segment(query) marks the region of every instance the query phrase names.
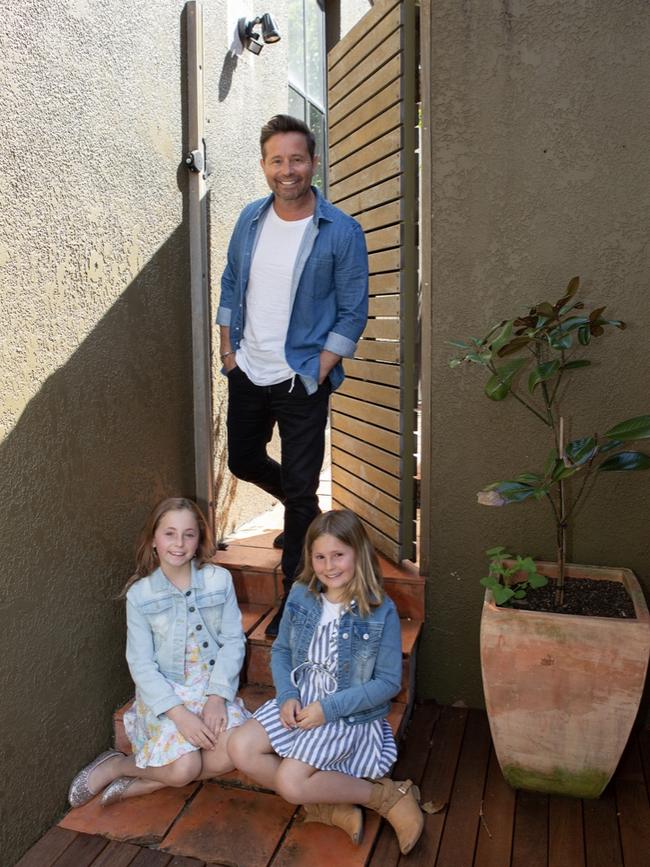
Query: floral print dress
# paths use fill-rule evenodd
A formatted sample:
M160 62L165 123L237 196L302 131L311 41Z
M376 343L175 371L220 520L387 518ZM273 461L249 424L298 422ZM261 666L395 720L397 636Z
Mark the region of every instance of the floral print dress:
M137 768L160 767L170 764L185 754L199 749L188 742L177 729L175 723L164 713L157 717L143 702L136 687L136 699L124 716L125 731L131 742ZM210 677L210 667L201 657L199 644L194 631L190 630L187 635L185 651L185 680L183 685L167 680L186 708L196 714L200 714L208 698L206 691ZM239 726L251 716L238 697L234 702L225 701L228 716L227 729Z

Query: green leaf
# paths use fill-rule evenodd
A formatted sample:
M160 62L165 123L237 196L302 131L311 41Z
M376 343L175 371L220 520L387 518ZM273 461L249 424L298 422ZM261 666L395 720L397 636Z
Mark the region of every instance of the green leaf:
M490 347L493 352L497 352L511 339L513 328L513 320L508 320L503 325L502 329L494 340L490 341Z
M578 471L578 467L568 467L560 460L558 460L557 464L552 474L553 481L559 481L572 476Z
M529 576L529 584L531 588L537 588L545 586L548 584L548 579L546 576L536 573Z
M526 597L526 593L524 589L519 589L514 592L514 598L519 599L523 599Z
M650 470L650 455L639 452L628 451L615 454L609 457L598 466L598 470L604 471Z
M536 386L543 382L547 381L557 373L560 367L560 361L558 360L548 361L537 366L531 373L528 380L528 391L532 394Z
M589 436L572 441L566 445L566 454L573 465L582 465L592 458L596 454L598 450L595 437Z
M520 502L528 498L534 494L534 489L529 485L510 480L497 483L492 487L505 499L509 502Z
M520 482L527 485L534 486L541 482L542 478L540 475L533 473L526 472L520 474L516 477L515 481Z
M623 440L612 440L612 441L604 443L599 446L599 451L602 453L606 453L611 451L619 447L623 444Z
M581 359L568 362L562 366L564 370L576 369L586 367L591 365L591 361L586 359Z
M572 344L572 336L570 332L566 334L560 334L554 337L549 337L549 341L552 348L560 350L563 349L567 349L571 348Z
M499 556L503 556L508 557L506 549L502 546L498 546L493 548L486 550L486 555L491 558Z
M449 340L451 341L446 341L447 345L462 349L469 349L472 344L461 341L453 340Z
M459 366L463 363L463 359L454 358L456 359L451 359L448 363L450 368L455 368Z
M547 477L553 470L558 459L558 454L556 449L551 449L546 460L544 467L544 473Z
M589 345L591 338L591 332L589 326L584 326L579 329L578 334L578 339L580 344L584 346Z
M605 433L605 437L618 439L623 441L650 438L650 415L644 415L629 419L616 425Z
M526 335L522 335L514 338L509 342L504 345L498 350L497 355L500 357L504 357L515 353L527 346L531 342L532 338Z
M512 386L514 378L519 371L526 363L526 359L515 359L501 366L497 371L488 381L485 386L485 394L492 400L499 401L506 398Z
M514 595L514 591L509 588L498 585L500 586L492 591L494 596L495 601L498 606L503 605L509 601Z

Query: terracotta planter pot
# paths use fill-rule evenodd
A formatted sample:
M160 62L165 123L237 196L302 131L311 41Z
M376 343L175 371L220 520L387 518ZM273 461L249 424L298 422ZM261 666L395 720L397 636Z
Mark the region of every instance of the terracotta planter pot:
M569 577L622 581L634 603L636 620L588 617L497 608L490 591L486 591L481 622L481 664L486 704L495 750L505 779L514 787L583 798L598 798L614 773L636 717L644 685L650 651L650 616L638 581L631 570L571 565L566 570ZM540 562L537 570L550 577L557 576L556 564Z

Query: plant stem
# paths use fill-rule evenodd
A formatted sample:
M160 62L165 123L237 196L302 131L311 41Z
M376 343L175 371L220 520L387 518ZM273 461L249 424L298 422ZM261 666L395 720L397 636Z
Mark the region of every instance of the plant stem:
M557 524L558 570L558 578L555 590L555 604L557 609L563 605L564 597L564 591L566 556L566 532L567 520L565 496L565 487L564 480L560 479L558 483L559 493L559 520ZM565 456L564 445L564 419L560 415L559 422L559 427L557 444L559 460L563 461Z

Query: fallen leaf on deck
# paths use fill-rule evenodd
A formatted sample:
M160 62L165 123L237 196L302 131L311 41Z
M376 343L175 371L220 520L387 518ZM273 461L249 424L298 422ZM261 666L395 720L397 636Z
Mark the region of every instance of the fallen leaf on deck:
M436 802L428 801L420 805L422 810L422 811L428 814L434 814L438 813L442 811L446 808L447 804L446 802Z

